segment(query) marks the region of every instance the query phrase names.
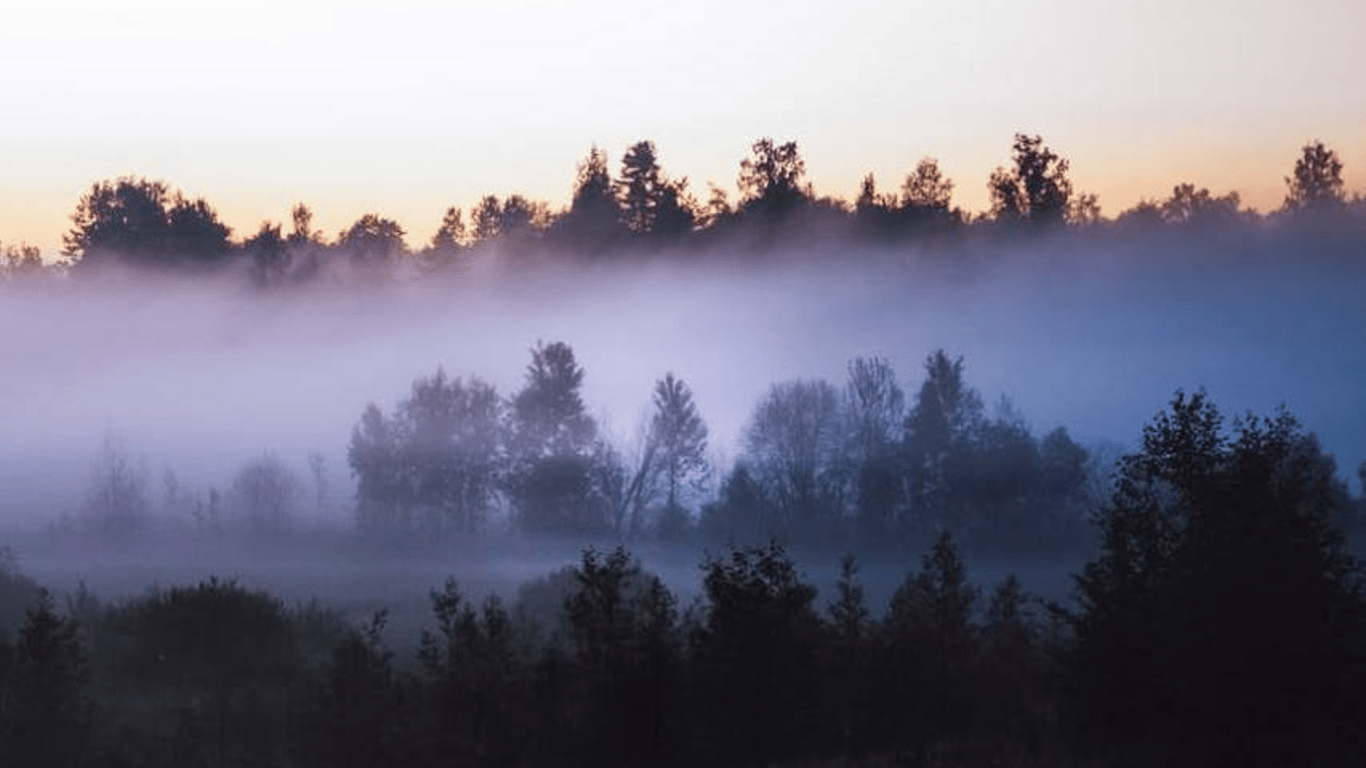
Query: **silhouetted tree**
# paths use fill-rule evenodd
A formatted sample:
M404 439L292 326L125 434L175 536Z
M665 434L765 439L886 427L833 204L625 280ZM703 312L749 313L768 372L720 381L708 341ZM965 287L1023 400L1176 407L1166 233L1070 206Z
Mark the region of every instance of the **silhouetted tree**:
M72 217L73 227L64 237L63 253L84 269L122 260L154 266L163 266L210 261L227 255L230 251L230 229L220 222L215 211L202 199L189 199L163 182L128 176L113 180L97 182L82 196Z
M958 513L958 522L973 527L979 535L1012 549L1030 540L1037 542L1042 530L1038 507L1040 468L1039 447L1024 421L1007 399L1003 398L994 418L982 421L969 443L950 453L950 487Z
M34 606L28 609L15 645L11 650L7 641L0 641L0 761L7 765L73 766L87 764L91 712L86 690L89 673L76 622L57 613L50 594L43 590Z
M943 175L936 160L932 158L921 159L916 167L905 179L902 185L900 202L903 207L929 211L937 211L945 214L949 212L954 183Z
M849 363L843 406L846 414L848 439L844 451L853 485L853 511L862 543L877 547L889 546L903 521L899 518L904 512L903 469L899 450L902 437L905 405L903 392L897 383L895 373L888 361L880 357L864 358L859 356Z
M11 245L0 247L0 282L12 282L29 279L56 271L44 264L40 251L37 247L21 243L17 245Z
M392 654L384 645L382 637L388 614L380 610L360 627L349 631L333 649L302 724L302 746L299 757L302 766L353 766L359 768L377 765L393 758L402 749L400 717L403 713L398 683L392 670Z
M976 725L987 733L1036 753L1028 756L1037 759L1046 739L1057 739L1063 701L1061 684L1066 680L1043 642L1040 618L1035 610L1036 601L1023 588L1013 572L1004 578L991 590L981 630L981 653Z
M530 531L578 534L605 529L608 518L592 500L592 454L597 435L597 423L587 414L580 392L585 370L577 363L571 347L562 341L548 344L539 343L533 350L524 388L512 399L510 448L513 461L511 491L521 525Z
M349 255L353 264L364 269L382 272L394 268L409 252L403 239L405 232L396 221L368 212L338 235L337 247Z
M757 406L745 433L745 455L756 479L765 490L765 496L773 503L776 527L770 534L782 540L827 542L840 533L843 521L844 479L839 454L843 446L844 424L837 391L827 381L787 381L773 386Z
M462 211L459 207L452 206L447 208L439 226L423 256L424 265L428 268L438 268L452 266L462 253L470 244L470 237Z
M840 575L836 584L836 596L827 609L829 640L824 646L826 658L821 661L827 677L824 682L827 710L832 718L828 728L833 741L846 755L856 755L874 745L868 744L872 737L870 717L873 709L874 676L876 671L872 642L873 621L858 574L859 567L853 555L846 553L841 559Z
M1292 212L1321 210L1340 207L1345 203L1342 174L1343 165L1336 152L1328 148L1320 141L1314 141L1303 146L1301 156L1296 162L1292 176L1285 178L1288 191L1282 209Z
M491 241L499 235L503 229L502 218L502 206L498 198L492 195L482 197L471 213L472 225L472 236L475 243L483 243Z
M650 237L662 241L675 239L687 233L694 227L697 217L686 191L687 179L670 180L659 165L655 147L652 141L644 140L631 146L622 157L620 178L615 182L624 225L636 237Z
M1104 221L1097 194L1091 193L1079 193L1074 196L1069 204L1066 215L1066 222L1070 225L1080 227L1094 226Z
M874 175L869 173L862 180L859 194L855 200L853 212L855 224L864 232L880 236L886 236L892 233L894 225L894 212L897 206L895 196L878 193Z
M579 566L573 570L576 587L565 599L564 608L576 662L587 686L578 706L588 706L586 761L596 765L621 765L654 764L665 755L669 711L676 697L678 652L676 647L674 598L656 576L645 577L638 563L620 547L603 557L593 549L585 550Z
M606 153L594 145L585 159L578 164L569 208L554 225L554 235L570 247L579 251L596 252L611 246L622 232L621 216L608 166Z
M542 232L550 222L550 214L544 202L533 201L519 194L509 195L503 202L498 227L498 235L516 242L524 243Z
M444 251L455 251L467 244L467 233L462 211L459 207L452 206L447 208L443 216L441 224L432 239L431 245L433 249Z
M710 466L706 456L708 432L705 422L699 414L690 389L684 381L669 373L656 382L653 394L654 412L650 421L646 445L646 463L649 467L649 483L662 486L665 504L663 515L669 517L688 516L681 502L681 493L689 487L695 488L705 478Z
M363 527L397 533L420 531L431 538L453 533L468 536L481 531L500 484L504 449L501 431L503 406L494 388L478 379L449 378L440 368L433 376L415 379L409 397L400 402L392 418L387 418L373 405L367 408L353 434L348 458L358 481L357 498Z
M259 286L277 285L282 280L290 262L290 247L282 232L281 225L264 220L256 233L242 242L242 249L253 261L253 278Z
M820 622L813 607L816 589L802 580L792 560L780 546L772 544L763 548L734 549L726 558L709 560L704 567L705 616L697 638L695 650L706 710L703 714L706 738L701 749L714 761L762 766L781 758L803 754L815 725L817 681L813 669Z
M898 229L919 231L948 228L960 224L963 218L961 211L950 207L954 185L953 181L944 176L936 159L924 157L906 177L902 183L899 204L894 211Z
M918 745L964 733L970 719L971 697L970 675L979 644L978 628L971 622L979 590L968 582L964 565L950 534L942 532L929 552L924 556L920 571L908 576L891 598L883 627L886 661L883 695L889 707L884 715L904 724L909 731L903 737Z
M1174 187L1172 194L1161 206L1161 215L1164 222L1174 225L1211 225L1230 224L1236 222L1240 215L1240 198L1237 192L1232 192L1220 197L1214 197L1207 188L1197 189L1193 184L1183 183Z
M357 524L362 531L381 533L409 530L412 524L410 486L407 484L400 455L401 439L396 426L372 403L365 408L359 423L353 430L348 452L348 462L357 481Z
M321 232L313 229L313 212L307 204L300 202L291 207L291 219L292 229L287 239L292 248L313 244L323 244L323 236Z
M1074 514L1080 505L1090 501L1086 496L1087 468L1090 457L1088 452L1072 440L1066 429L1060 426L1052 430L1039 442L1039 490L1042 502L1054 511L1053 520L1080 519L1080 514Z
M1145 427L1141 451L1124 457L1114 496L1098 516L1103 546L1077 579L1081 612L1075 619L1080 707L1085 744L1094 748L1146 745L1162 763L1207 764L1214 759L1245 765L1321 764L1362 759L1361 688L1366 676L1366 608L1360 564L1345 552L1337 518L1345 503L1345 490L1335 478L1333 463L1287 414L1237 422L1232 440L1222 432L1222 416L1204 394L1177 394L1169 408Z
M512 765L517 755L524 750L525 734L519 734L519 707L527 707L525 674L515 652L512 619L496 594L489 597L480 609L466 601L453 578L447 580L442 590L431 592L432 610L438 625L436 634L425 630L421 633L419 659L434 684L428 715L434 718L427 753L441 763Z
M1013 145L1014 169L997 168L992 174L988 185L993 213L997 220L1025 222L1038 227L1049 227L1063 224L1069 209L1072 193L1071 181L1067 178L1068 162L1043 145L1041 137L1016 133Z
M722 481L718 498L713 502L702 507L699 523L700 532L705 539L715 542L730 544L751 544L772 538L780 529L780 522L774 515L773 507L765 492L744 459L737 462Z
M968 464L963 459L970 455L972 445L983 422L983 409L980 395L964 382L962 358L952 359L942 350L937 350L925 361L926 378L906 419L906 441L907 473L912 498L926 527L956 522L953 514L963 510L954 508L959 500L957 493L961 478L956 475L957 470Z
M774 224L811 200L812 195L805 181L805 163L799 152L796 142L777 144L770 138L760 138L751 146L751 156L743 160L738 178L738 187L742 195L741 208L746 215L753 215Z

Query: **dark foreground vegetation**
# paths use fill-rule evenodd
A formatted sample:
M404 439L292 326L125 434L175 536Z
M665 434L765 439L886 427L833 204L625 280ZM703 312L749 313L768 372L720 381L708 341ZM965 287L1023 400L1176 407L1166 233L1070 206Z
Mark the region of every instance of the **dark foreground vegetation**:
M357 624L319 603L289 606L269 594L213 579L107 604L83 589L58 602L23 575L12 556L0 564L0 764L57 766L702 765L1139 765L1348 766L1366 761L1366 597L1361 566L1344 548L1344 527L1362 514L1328 458L1287 414L1225 423L1205 395L1180 395L1144 429L1141 448L1120 461L1111 495L1092 515L1101 543L1078 570L1074 602L1040 601L1026 594L1013 576L982 588L970 582L953 534L941 532L884 606L867 604L855 559L846 557L834 594L821 597L780 544L732 548L703 562L701 599L687 607L625 550L586 550L577 565L526 586L515 603L471 600L453 580L430 592L430 618L416 653L390 650L383 610Z

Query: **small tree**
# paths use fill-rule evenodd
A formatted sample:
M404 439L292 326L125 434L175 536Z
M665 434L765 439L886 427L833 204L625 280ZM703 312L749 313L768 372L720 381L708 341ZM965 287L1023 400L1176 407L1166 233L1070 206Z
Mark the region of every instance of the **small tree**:
M8 665L0 658L0 761L7 765L73 766L86 764L90 721L90 707L86 692L88 669L76 622L57 613L50 595L43 589L36 605L26 611L26 619L18 634L18 642L10 652L7 644L0 640L0 657L9 655Z

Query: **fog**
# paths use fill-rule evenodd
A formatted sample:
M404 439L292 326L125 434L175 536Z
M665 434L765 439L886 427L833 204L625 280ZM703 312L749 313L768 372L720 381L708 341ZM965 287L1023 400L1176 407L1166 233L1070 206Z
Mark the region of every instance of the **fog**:
M241 464L269 449L306 479L310 452L324 455L330 500L321 513L339 527L351 522L354 488L345 459L349 436L367 402L390 410L417 377L443 367L450 375L479 375L507 395L520 388L531 348L539 340L569 342L586 371L584 394L590 411L616 443L627 449L647 412L652 382L671 370L688 382L710 428L712 453L722 472L735 460L746 418L772 382L820 376L840 385L851 357L876 354L890 359L909 398L919 389L925 357L938 347L965 358L967 379L990 405L1009 397L1037 434L1063 424L1082 445L1134 445L1144 425L1177 391L1204 388L1225 414L1270 413L1283 404L1320 438L1346 478L1366 456L1366 301L1366 262L1349 248L1221 241L1136 240L1120 247L1080 236L1019 246L971 244L929 253L834 246L760 256L729 250L664 259L514 271L491 254L461 273L363 288L326 281L262 291L236 274L188 279L136 275L0 288L0 424L0 526L36 530L59 516L77 514L104 437L115 433L149 477L152 497L158 500L167 469L190 494L226 487Z

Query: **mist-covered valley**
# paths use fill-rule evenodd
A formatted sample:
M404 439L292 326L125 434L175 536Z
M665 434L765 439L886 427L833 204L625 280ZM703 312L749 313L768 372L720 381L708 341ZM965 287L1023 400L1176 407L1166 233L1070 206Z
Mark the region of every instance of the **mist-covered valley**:
M458 569L463 581L503 590L576 559L582 543L647 542L639 533L602 529L542 546L520 534L507 495L495 494L474 546L462 542L358 554L356 477L346 449L368 403L390 412L408 395L414 380L442 369L451 377L479 377L509 398L524 384L530 351L539 343L566 341L582 366L584 407L626 464L641 460L655 381L671 371L689 386L707 430L705 471L684 498L693 523L746 453L746 435L761 397L779 381L823 379L843 389L854 357L884 359L910 408L924 380L926 357L939 348L962 360L966 385L977 390L988 418L1004 407L1038 437L1060 426L1087 452L1093 503L1099 503L1114 460L1135 447L1142 427L1179 390L1205 390L1227 415L1271 413L1283 405L1320 439L1348 480L1366 456L1366 412L1359 407L1366 355L1366 268L1342 240L1280 242L1275 237L1099 238L1068 236L1020 243L969 242L950 249L897 249L845 243L754 256L733 250L582 265L568 262L523 270L495 252L453 273L374 286L322 281L262 292L233 271L209 276L128 272L115 279L13 284L2 291L5 420L10 435L0 448L3 521L30 572L62 590L82 581L123 594L220 572L299 597L361 591L364 602L418 593ZM224 529L242 531L230 498L235 475L265 454L291 475L288 530L302 551L274 542L202 543L205 509L214 496ZM151 527L141 545L81 534L106 453L113 450L143 486ZM1065 600L1085 546L1053 560L1022 543L1014 561L1000 553L975 565L989 575L1018 570L1033 591ZM726 543L691 539L677 585L692 592L701 549ZM838 553L857 546L842 538L804 566L832 574ZM913 546L897 554L882 593L890 593Z
M554 223L411 251L376 218L380 247L345 234L329 245L296 208L297 239L262 234L200 264L98 255L58 268L9 256L0 289L0 621L0 752L136 765L795 764L860 757L868 765L995 765L1007 753L1031 765L1125 765L1136 754L1199 765L1238 754L1237 764L1340 764L1366 687L1366 578L1357 559L1366 532L1365 265L1358 208L1164 224L979 222L907 202L910 231L873 217L872 234L831 221L861 215L808 198L776 219L759 195L731 223L687 229L674 247L638 237L576 251L573 207ZM1290 726L1242 747L1267 711Z

